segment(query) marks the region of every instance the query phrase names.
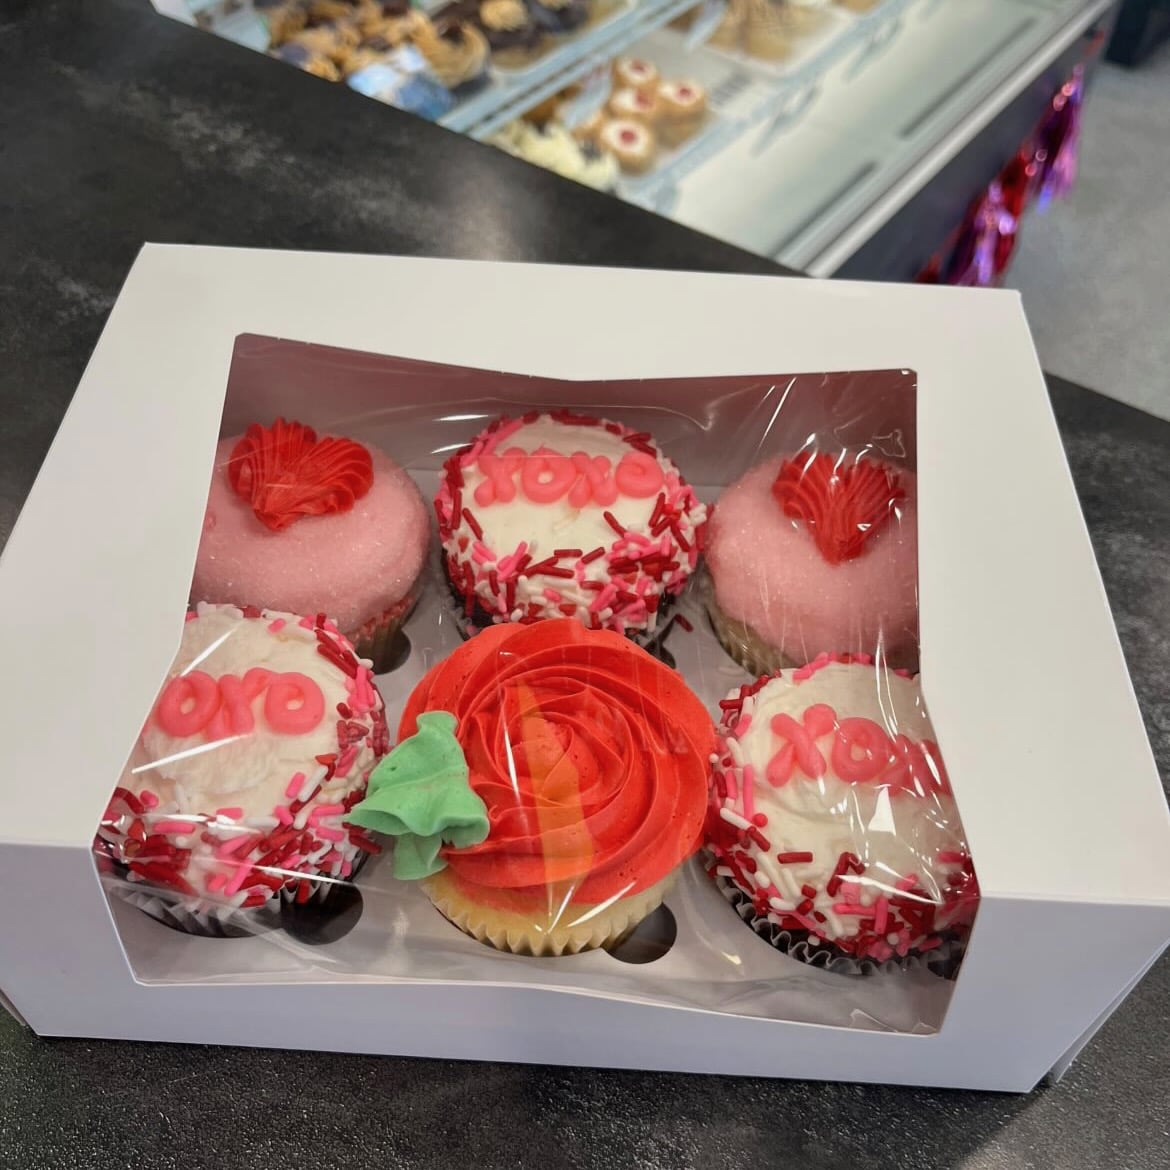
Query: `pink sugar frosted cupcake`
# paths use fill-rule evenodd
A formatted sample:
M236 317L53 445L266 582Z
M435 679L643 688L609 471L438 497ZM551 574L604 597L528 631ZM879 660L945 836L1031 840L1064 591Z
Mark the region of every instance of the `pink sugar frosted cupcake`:
M394 637L417 599L416 587L425 562L430 527L425 505L410 476L381 451L345 438L322 436L300 423L277 419L270 428L254 423L245 434L224 439L218 447L192 587L192 602L226 603L308 614L325 613L379 673L393 666Z
M792 458L777 458L758 465L724 491L715 508L707 539L708 607L715 630L727 652L748 669L760 675L811 661L823 653L847 652L877 656L896 667L916 668L918 654L916 481L913 473L861 454L804 452Z

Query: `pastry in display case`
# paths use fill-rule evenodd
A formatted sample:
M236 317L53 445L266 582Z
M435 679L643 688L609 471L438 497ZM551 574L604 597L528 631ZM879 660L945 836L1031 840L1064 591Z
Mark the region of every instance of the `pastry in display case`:
M868 248L873 237L910 229L900 210L978 137L1000 136L999 122L1020 117L1011 101L1064 83L1089 49L1080 49L1109 7L1109 0L981 0L980 4L920 0L477 0L261 0L190 0L198 22L300 69L500 147L520 157L810 274L875 275L858 256L886 266L905 255L904 279L923 271L986 184L985 172L944 222L930 224L939 237L920 247ZM1029 124L1022 124L1000 151L1005 162L1034 130L1041 103ZM558 126L583 145L576 153ZM1056 60L1066 62L1055 80L1049 74ZM520 120L540 128L538 135L517 126Z
M575 134L551 120L539 126L522 118L505 127L489 140L491 144L518 158L595 189L605 191L614 190L620 166L613 153L594 140Z

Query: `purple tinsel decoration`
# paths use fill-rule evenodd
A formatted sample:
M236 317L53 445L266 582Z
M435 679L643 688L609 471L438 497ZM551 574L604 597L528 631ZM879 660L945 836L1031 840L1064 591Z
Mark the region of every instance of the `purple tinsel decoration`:
M1074 185L1077 172L1084 90L1083 67L1077 66L1071 78L1061 89L1053 100L1052 110L1041 127L1037 137L1036 159L1040 168L1038 206L1042 211L1053 198L1066 196Z

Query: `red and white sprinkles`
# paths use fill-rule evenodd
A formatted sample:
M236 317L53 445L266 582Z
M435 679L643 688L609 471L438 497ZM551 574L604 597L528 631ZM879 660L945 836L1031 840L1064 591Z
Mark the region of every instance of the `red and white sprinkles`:
M449 458L435 503L447 573L469 617L486 614L495 622L526 622L565 616L577 618L590 628L630 633L654 632L663 600L680 592L698 563L708 511L671 461L658 450L648 435L615 423L563 410L496 420L466 448Z
M722 701L718 748L713 756L707 834L710 876L724 880L751 903L757 931L766 923L815 949L825 944L854 959L880 963L930 951L969 930L978 902L978 885L947 779L915 679L876 669L868 656L821 656L810 665L745 685Z
M100 856L121 866L130 882L152 888L196 917L228 918L239 910L258 909L284 889L299 902L307 901L323 880L345 881L362 853L380 849L364 832L345 823L347 813L364 795L368 773L390 746L383 705L368 665L323 613L311 618L231 606L200 605L188 618L179 655L99 826L95 847Z

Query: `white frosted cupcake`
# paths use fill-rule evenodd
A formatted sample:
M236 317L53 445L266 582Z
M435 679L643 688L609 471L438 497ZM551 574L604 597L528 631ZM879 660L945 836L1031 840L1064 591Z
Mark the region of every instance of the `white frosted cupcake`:
M642 639L659 630L664 608L683 589L698 563L707 511L673 462L656 447L650 436L606 420L562 411L499 419L447 462L435 503L447 577L467 619L476 626L572 616L591 629L609 629Z
M379 848L360 830L346 823L347 813L364 795L370 771L390 747L383 705L369 669L330 621L271 611L201 604L188 618L177 655L99 826L94 846L108 887L152 916L195 934L242 935L273 925L282 895L295 903L326 899L332 886L349 880L366 854Z
M823 655L811 664L746 685L725 698L711 780L707 836L711 874L751 928L789 956L838 971L863 972L918 960L951 968L960 954L978 905L978 885L951 790L916 679L875 668L871 658Z

